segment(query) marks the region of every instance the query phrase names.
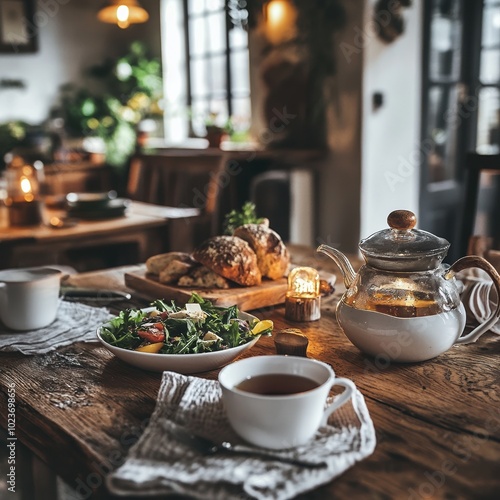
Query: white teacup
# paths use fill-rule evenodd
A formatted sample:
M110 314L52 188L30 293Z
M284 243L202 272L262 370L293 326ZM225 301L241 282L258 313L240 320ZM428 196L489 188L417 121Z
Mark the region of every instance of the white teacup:
M49 268L27 268L25 269L12 269L0 271L0 318L3 324L12 330L25 331L39 329L49 325L56 319L59 297L61 271Z
M336 378L333 370L329 365L309 358L277 355L279 356L256 356L237 361L223 368L219 374L219 380L222 390L224 404L230 424L237 433L248 442L257 446L272 449L284 449L299 446L309 441L320 427L326 425L329 416L350 399L355 389L354 382L344 378ZM346 387L341 396L324 409L330 390L335 385ZM263 393L273 386L272 394Z

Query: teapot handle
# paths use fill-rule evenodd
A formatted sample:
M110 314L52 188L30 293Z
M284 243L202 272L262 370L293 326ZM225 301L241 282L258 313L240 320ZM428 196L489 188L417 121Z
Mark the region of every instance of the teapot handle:
M498 320L500 317L500 275L492 265L488 261L481 257L477 256L466 256L456 261L449 269L445 275L445 279L450 279L458 272L467 268L475 267L483 270L490 276L497 291L497 305L495 310L491 317L486 321L478 326L471 332L465 336L459 337L455 344L464 344L474 342L484 333L490 329Z

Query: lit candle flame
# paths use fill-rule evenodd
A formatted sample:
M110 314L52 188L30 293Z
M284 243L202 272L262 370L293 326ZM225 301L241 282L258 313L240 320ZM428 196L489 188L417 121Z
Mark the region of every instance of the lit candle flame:
M287 296L299 298L315 298L319 296L319 277L318 273L315 269L307 267L300 267L292 270L289 276L289 283Z
M314 283L313 281L309 281L301 278L297 278L294 282L293 284L294 292L300 295L305 294L310 294L314 293L315 289Z

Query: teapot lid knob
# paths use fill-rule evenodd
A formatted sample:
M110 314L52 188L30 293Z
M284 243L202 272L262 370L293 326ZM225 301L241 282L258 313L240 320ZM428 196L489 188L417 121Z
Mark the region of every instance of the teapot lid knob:
M387 220L388 224L392 229L399 230L410 230L414 228L416 224L417 220L415 214L408 210L395 210L389 214Z

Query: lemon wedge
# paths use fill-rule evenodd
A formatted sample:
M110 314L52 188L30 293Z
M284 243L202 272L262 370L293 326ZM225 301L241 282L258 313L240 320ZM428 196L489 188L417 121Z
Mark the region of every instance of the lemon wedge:
M255 335L259 334L266 330L272 330L274 325L272 320L261 320L252 328L251 332L254 336Z
M158 353L163 346L165 344L162 342L157 342L159 343L154 343L139 347L134 350L141 352L154 353Z

